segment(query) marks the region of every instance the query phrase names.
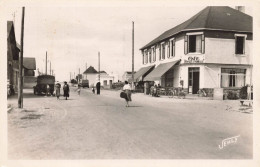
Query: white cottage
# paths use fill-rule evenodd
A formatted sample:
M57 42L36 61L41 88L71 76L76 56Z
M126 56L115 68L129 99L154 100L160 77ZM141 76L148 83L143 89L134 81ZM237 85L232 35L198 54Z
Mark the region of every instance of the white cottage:
M135 81L153 81L158 82L164 87L183 88L186 93L193 94L197 94L201 88L208 93L212 93L214 88L223 88L224 90L239 89L244 85L252 83L252 42L253 38L252 17L244 13L229 7L220 6L222 7L207 7L183 23L165 32L140 49L142 53L142 67L135 75ZM155 68L151 70L154 66Z

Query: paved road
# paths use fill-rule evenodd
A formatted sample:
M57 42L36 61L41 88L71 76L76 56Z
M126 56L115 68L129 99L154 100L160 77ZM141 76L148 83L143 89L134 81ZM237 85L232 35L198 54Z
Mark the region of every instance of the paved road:
M24 102L24 110L13 109L8 115L8 154L10 159L229 159L252 158L253 143L252 136L252 123L253 115L237 111L238 101L230 101L196 100L159 98L148 97L141 94L133 94L133 103L130 103L131 107L126 108L123 100L119 98L119 92L107 91L102 91L100 95L93 95L90 90L84 89L79 97L73 89L69 100L57 100L53 97L35 96L31 94L31 90L25 95ZM237 142L229 145L222 149L218 149L223 139L239 135ZM9 103L14 105L15 98L7 100Z

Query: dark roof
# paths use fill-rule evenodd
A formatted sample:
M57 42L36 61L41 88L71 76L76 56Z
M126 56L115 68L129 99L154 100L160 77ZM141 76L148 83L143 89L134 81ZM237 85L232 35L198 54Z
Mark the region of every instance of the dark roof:
M36 70L36 63L35 58L29 57L24 57L23 60L23 64L24 68L31 70Z
M126 71L127 74L132 74L132 71ZM134 75L136 72L137 71L134 71Z
M238 32L248 32L252 33L253 30L252 25L253 21L252 17L244 13L232 8L224 6L211 6L205 8L201 11L186 21L169 30L166 31L143 47L142 46L141 50L151 46L163 40L183 31L198 30L208 29L209 30L235 31Z
M100 71L100 73L104 73L107 74L105 71Z
M83 74L86 74L89 73L87 74L92 73L99 73L93 68L95 67L90 66L88 69L87 68Z
M9 36L10 33L13 27L13 21L7 21L7 35Z

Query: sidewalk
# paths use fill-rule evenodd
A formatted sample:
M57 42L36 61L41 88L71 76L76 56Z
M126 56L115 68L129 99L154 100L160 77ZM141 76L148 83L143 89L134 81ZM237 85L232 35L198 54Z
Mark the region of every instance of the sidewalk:
M144 93L133 93L132 95L132 99L133 101L129 104L141 101L143 101L147 103L152 103L156 105L169 105L175 103L177 103L181 105L188 105L197 104L201 104L202 108L204 104L208 104L212 105L212 107L227 111L236 112L248 113L252 114L253 112L253 107L245 106L241 106L240 101L241 100L217 100L199 99L189 98L181 99L177 97L170 98L167 96L153 97L149 95L145 95ZM105 96L110 96L108 97L119 99L121 90L115 91L117 90L101 90L100 96Z

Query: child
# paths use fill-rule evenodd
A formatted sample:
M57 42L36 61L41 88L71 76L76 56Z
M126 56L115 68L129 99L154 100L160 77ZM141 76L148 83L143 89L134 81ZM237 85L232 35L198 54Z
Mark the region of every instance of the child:
M93 86L92 89L93 94L95 94L95 88Z

